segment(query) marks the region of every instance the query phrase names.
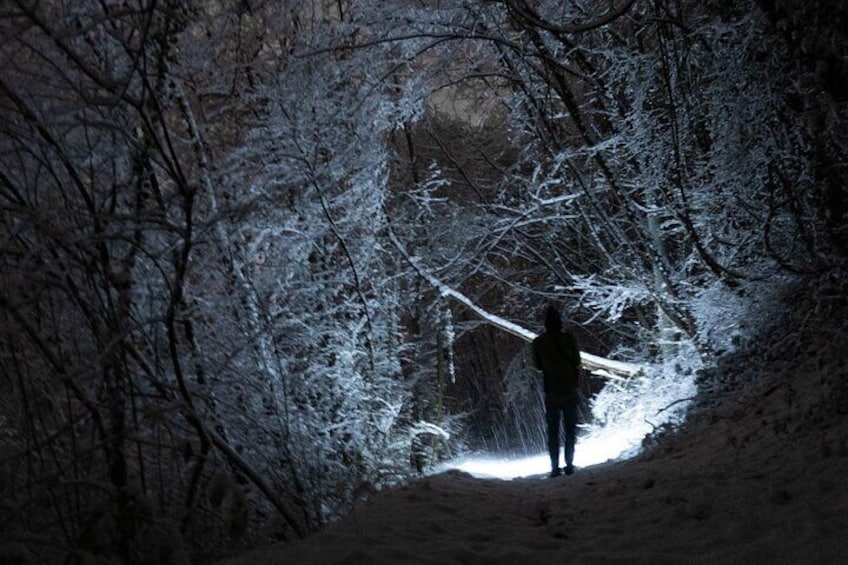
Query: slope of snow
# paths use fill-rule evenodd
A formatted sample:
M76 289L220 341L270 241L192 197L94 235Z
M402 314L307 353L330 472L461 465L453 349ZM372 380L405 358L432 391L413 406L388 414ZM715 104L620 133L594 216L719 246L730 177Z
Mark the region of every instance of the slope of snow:
M572 476L553 479L525 478L508 481L476 478L462 471L449 471L377 495L346 518L301 542L277 545L230 559L228 565L291 563L353 564L426 563L486 563L490 564L581 563L589 564L740 563L848 563L848 489L844 488L848 470L848 329L844 297L818 297L770 328L764 328L760 342L723 361L702 378L700 398L682 431L649 441L643 454L630 460L585 467Z

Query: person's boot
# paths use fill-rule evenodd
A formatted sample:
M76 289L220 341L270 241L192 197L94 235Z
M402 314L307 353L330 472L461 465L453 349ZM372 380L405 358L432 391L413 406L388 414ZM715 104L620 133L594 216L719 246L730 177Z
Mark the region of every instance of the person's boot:
M562 475L562 470L558 467L553 467L549 475L550 478L554 478Z
M568 464L565 468L564 472L565 472L566 475L572 475L574 472L574 467L572 464Z

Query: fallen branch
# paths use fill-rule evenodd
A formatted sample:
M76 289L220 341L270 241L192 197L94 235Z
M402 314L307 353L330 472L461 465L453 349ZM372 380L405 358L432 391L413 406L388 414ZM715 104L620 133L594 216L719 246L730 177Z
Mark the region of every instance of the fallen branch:
M538 335L530 330L485 310L474 302L467 296L444 283L425 268L419 265L417 261L411 257L389 226L388 232L391 242L417 273L439 291L441 296L448 297L458 302L473 312L483 320L499 329L507 332L528 342L532 342ZM614 376L623 376L628 377L637 373L641 368L637 365L613 360L594 355L581 351L581 365L590 372L601 377Z

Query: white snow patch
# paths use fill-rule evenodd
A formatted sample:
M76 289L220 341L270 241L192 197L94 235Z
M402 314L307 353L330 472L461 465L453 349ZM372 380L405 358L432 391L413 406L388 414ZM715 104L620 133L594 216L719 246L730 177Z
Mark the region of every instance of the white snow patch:
M650 424L636 427L618 427L599 430L578 438L574 462L576 467L585 467L635 456L639 451L642 439L651 429ZM534 455L506 457L486 454L469 455L450 461L439 467L435 472L439 473L453 469L460 470L478 478L517 479L547 473L550 468L547 452Z

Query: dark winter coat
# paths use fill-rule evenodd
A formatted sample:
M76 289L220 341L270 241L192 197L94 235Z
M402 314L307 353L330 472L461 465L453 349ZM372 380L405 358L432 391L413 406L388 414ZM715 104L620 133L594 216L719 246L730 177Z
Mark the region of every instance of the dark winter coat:
M532 363L535 368L542 371L543 375L545 396L549 398L568 398L576 395L578 386L580 361L580 353L575 339L569 332L553 332L547 331L532 341Z

